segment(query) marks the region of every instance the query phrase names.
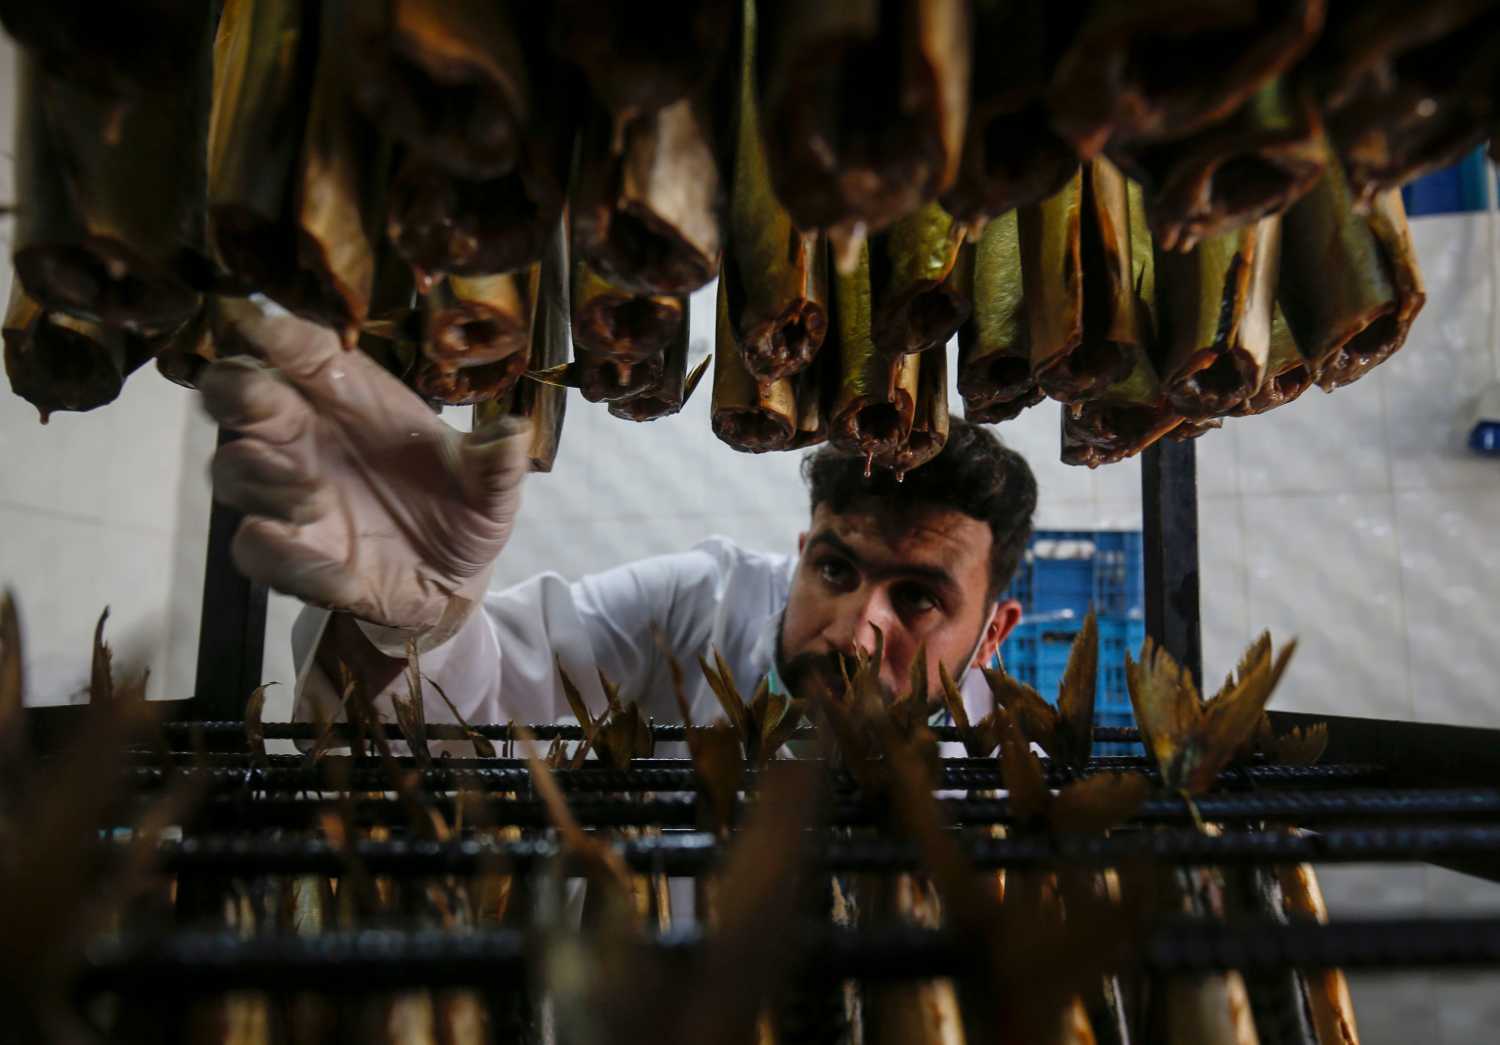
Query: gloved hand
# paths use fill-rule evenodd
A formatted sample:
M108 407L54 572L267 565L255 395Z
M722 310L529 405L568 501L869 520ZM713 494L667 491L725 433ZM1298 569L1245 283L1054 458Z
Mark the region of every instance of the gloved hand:
M345 351L334 332L286 314L272 315L245 308L234 320L236 331L269 365L238 357L213 363L199 382L205 409L215 420L243 437L220 448L211 465L215 498L247 514L231 544L234 562L247 576L314 605L344 611L382 628L363 628L386 654L401 655L408 637L427 650L451 637L485 592L491 565L507 540L519 505L521 481L527 469L528 423L508 420L499 427L464 435L442 422L407 388L362 353Z

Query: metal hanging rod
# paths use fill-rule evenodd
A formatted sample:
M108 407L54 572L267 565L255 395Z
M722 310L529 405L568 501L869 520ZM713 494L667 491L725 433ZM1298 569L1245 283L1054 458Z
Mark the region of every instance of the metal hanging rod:
M1300 825L1379 821L1402 823L1428 819L1500 819L1500 788L1460 789L1360 789L1325 791L1268 790L1207 795L1194 801L1198 815L1205 821L1229 823L1271 822ZM577 822L590 827L643 826L690 828L698 826L698 804L692 795L662 795L638 799L575 794L568 803ZM193 822L205 830L261 828L305 828L327 804L315 798L254 797L248 792L238 796L218 796L201 805ZM528 827L548 827L548 814L540 801L527 797L488 800L470 808L469 822ZM947 817L957 825L1005 824L1013 821L1007 799L960 798L939 800ZM384 798L362 798L351 802L356 824L402 826L408 822L408 810L397 800ZM841 826L879 826L888 820L882 803L839 797L832 804L831 823ZM1154 798L1144 803L1134 820L1147 824L1184 824L1192 821L1192 812L1181 798ZM449 798L432 798L432 805L453 820L457 804Z
M1113 866L1140 859L1179 865L1339 864L1377 862L1401 863L1500 855L1500 826L1414 826L1334 828L1314 835L1237 829L1210 836L1192 828L1120 831L1109 836L963 837L965 847L976 868L1043 868L1061 866ZM166 873L250 876L309 874L339 876L349 869L351 855L323 840L210 834L161 844L158 863ZM402 876L472 875L489 872L526 874L562 855L557 843L545 837L503 842L483 836L443 842L399 839L355 842L351 857L372 874ZM724 848L714 834L683 832L621 841L615 846L629 866L638 871L688 877L711 871L724 856ZM817 866L836 871L895 871L915 869L919 863L914 846L886 838L826 838L810 843Z
M162 723L162 732L174 743L192 740L195 735L211 740L230 736L244 738L245 722L232 720L213 721L178 721ZM475 724L468 728L450 723L427 723L426 729L427 740L468 740L475 734L494 741L520 740L509 723ZM328 727L302 722L268 722L263 724L263 736L269 740L316 741ZM583 739L583 729L577 724L537 723L526 726L538 740L549 741L555 739L574 741ZM1094 736L1095 742L1137 742L1140 738L1135 727L1113 727L1095 726ZM687 727L682 724L650 722L652 737L659 742L685 742ZM939 741L959 742L957 730L951 726L936 726L931 729ZM393 741L404 741L405 737L395 723L382 723L385 736ZM333 735L344 740L355 734L347 723L335 723L332 727ZM806 726L796 731L792 739L811 739L817 736L814 727Z
M522 932L496 929L456 933L368 929L304 937L273 936L241 938L227 932L181 932L152 940L116 939L93 948L79 984L84 992L146 992L158 996L241 990L305 991L314 983L319 993L367 995L426 986L490 986L521 982L536 955ZM1152 930L1129 965L1157 974L1192 973L1232 968L1268 972L1286 967L1368 969L1500 966L1500 918L1409 918L1332 923L1211 923L1175 919ZM840 930L819 926L804 933L801 954L831 979L903 979L958 975L975 970L973 950L951 933L924 929ZM701 933L678 929L642 946L642 958L680 958L688 969L705 946Z
M238 789L278 792L332 790L381 791L391 789L390 773L385 768L365 768L338 763L267 767L227 766L134 767L128 777L137 786L156 786L174 778L206 779L215 790ZM689 764L680 763L672 768L632 767L625 770L592 767L556 770L554 774L563 790L577 792L645 791L674 792L698 790L698 777ZM1224 775L1223 784L1230 787L1279 786L1326 787L1372 786L1387 783L1387 772L1380 766L1343 765L1302 767L1270 766L1246 767ZM520 767L449 768L440 761L435 767L419 771L414 783L429 791L531 792L531 770ZM944 765L940 785L943 789L998 789L1004 786L1000 769L992 762L989 767ZM1069 771L1048 773L1050 786L1060 786L1074 778ZM836 788L853 789L854 780L841 771L834 776ZM1156 775L1140 763L1128 770Z

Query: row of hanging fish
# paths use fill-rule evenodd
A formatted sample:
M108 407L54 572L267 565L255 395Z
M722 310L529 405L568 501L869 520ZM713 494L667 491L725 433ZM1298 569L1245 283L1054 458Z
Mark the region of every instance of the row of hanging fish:
M900 472L931 458L947 438L945 342L962 330L958 375L968 417L996 422L1044 394L1069 403L1064 457L1093 465L1289 400L1314 381L1327 388L1352 380L1399 345L1422 294L1394 189L1483 141L1494 127L1500 12L1492 1L1428 5L1418 16L1391 0L1094 4L988 0L679 0L646 19L604 0L535 5L495 0L225 0L222 6L169 0L107 16L79 0L40 5L8 0L0 18L20 43L14 288L4 327L11 387L47 413L103 406L144 362L189 385L208 358L236 350L217 313L258 292L371 353L429 401L539 417L535 465L547 469L556 453L567 386L623 418L646 421L678 411L703 375L688 368L687 295L719 277L712 428L728 444L755 452L831 441Z

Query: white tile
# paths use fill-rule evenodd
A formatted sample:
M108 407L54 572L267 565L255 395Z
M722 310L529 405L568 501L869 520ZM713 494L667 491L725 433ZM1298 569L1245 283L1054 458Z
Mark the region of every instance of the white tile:
M1240 654L1256 633L1250 620L1244 541L1239 498L1216 497L1201 499L1199 506L1200 600L1203 661L1206 679L1210 688L1232 668Z
M1482 916L1492 917L1500 913L1500 884L1488 879L1433 865L1424 865L1428 913L1433 915Z
M1433 991L1437 976L1419 973L1349 973L1348 980L1355 1011L1357 1028L1362 1045L1409 1045L1414 1042L1439 1042L1437 1005Z
M291 645L292 627L304 607L300 600L273 592L268 599L266 631L261 679L264 683L277 683L267 691L264 718L268 721L290 721L296 674Z
M14 590L22 620L29 704L67 703L87 685L94 626L106 605L111 611L105 634L114 651L117 670L124 675L149 666L153 676L148 695L163 696L162 680L166 673L171 537L105 527L91 522L49 516L26 510L0 507L0 582Z
M1273 704L1280 709L1410 719L1411 712L1403 610L1399 598L1400 575L1394 528L1394 504L1390 495L1338 495L1310 497L1266 496L1245 499L1243 516L1251 631L1269 629L1277 642L1296 637L1300 646Z
M1037 480L1041 502L1092 500L1096 495L1096 471L1082 466L1065 465L1061 461L1061 405L1047 398L1012 420L989 428L1008 445L1025 457Z
M1500 994L1496 993L1494 973L1488 970L1481 972L1453 971L1433 976L1433 1000L1441 1045L1462 1045L1494 1039L1496 1026L1500 1023Z
M1038 530L1072 530L1101 528L1099 502L1091 498L1071 501L1049 497L1039 483L1038 507L1034 519L1034 528Z
M1350 919L1380 915L1390 917L1424 914L1427 909L1425 867L1417 864L1371 865L1321 865L1316 871L1331 920Z
M1500 645L1494 642L1494 605L1500 593L1500 548L1495 541L1495 526L1500 523L1500 488L1404 492L1395 497L1416 714L1423 721L1493 727L1500 726L1500 706L1493 682L1500 674Z
M78 519L132 527L169 536L176 525L173 511L177 490L181 440L190 412L197 410L196 395L164 380L149 366L136 372L127 382L117 401L89 413L57 412L46 426L38 423L36 410L6 387L0 391L0 460L7 462L0 480L0 504L41 509Z
M593 524L585 522L553 522L534 516L528 517L523 515L504 550L496 562L490 584L491 590L498 590L521 582L541 572L556 571L571 580L597 569L599 558L595 547Z
M1240 490L1247 496L1300 493L1357 493L1384 492L1391 487L1386 447L1384 403L1374 375L1327 396L1315 389L1269 415L1243 419L1236 437Z
M1254 425L1262 419L1252 418L1228 418L1221 429L1206 433L1194 441L1198 490L1201 497L1225 496L1239 493L1239 443L1246 425Z
M1463 447L1467 434L1462 419L1482 386L1500 378L1489 344L1489 268L1486 221L1479 215L1452 215L1412 221L1412 230L1427 287L1427 303L1412 327L1405 347L1380 368L1387 403L1389 444L1396 488L1462 488L1470 484L1493 482L1494 462L1473 456Z
M1096 495L1101 501L1112 501L1134 503L1138 512L1141 499L1141 459L1137 456L1118 462L1102 466L1094 471Z

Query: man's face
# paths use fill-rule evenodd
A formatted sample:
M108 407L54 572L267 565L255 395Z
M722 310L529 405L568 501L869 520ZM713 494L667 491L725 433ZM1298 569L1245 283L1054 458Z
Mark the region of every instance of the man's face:
M809 531L801 536L799 561L782 624L779 671L794 694L815 676L835 691L841 684L836 655L852 655L857 648L873 651L877 627L884 637L884 656L879 679L893 693L907 692L911 665L921 645L926 644L929 695L940 693L940 663L957 678L980 643L975 660L985 664L1020 618L1020 606L1012 600L996 604L987 598L992 534L985 523L948 508L917 509L898 518L855 509L837 514L824 503L815 510Z

